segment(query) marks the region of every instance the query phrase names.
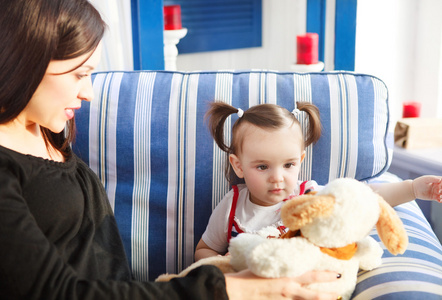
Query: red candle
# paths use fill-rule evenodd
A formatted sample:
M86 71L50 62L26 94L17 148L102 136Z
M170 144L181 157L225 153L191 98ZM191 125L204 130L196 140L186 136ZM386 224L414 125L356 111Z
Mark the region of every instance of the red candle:
M318 63L318 33L307 33L304 35L297 35L297 64L314 64Z
M181 9L180 5L168 5L163 7L164 15L164 29L167 30L171 30L182 29L181 16Z
M403 105L403 113L402 117L404 118L408 118L419 117L420 115L421 103L417 102L411 102L404 102Z

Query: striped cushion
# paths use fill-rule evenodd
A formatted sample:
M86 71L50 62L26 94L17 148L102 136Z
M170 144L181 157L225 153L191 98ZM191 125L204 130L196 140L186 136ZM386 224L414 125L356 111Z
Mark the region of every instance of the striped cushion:
M359 273L357 286L353 295L354 299L425 299L438 300L442 299L442 248L440 243L420 210L415 202L411 202L397 207L396 210L404 223L408 234L410 243L404 255L392 256L386 249L382 259L383 263L380 267L369 272L363 270ZM372 231L372 235L376 240L380 241L376 231Z
M302 74L258 71L240 72L145 72L119 72L99 73L94 76L95 101L86 104L76 116L79 133L74 149L100 177L107 191L117 219L134 275L141 280L153 279L163 272L176 273L191 263L195 246L204 230L211 212L228 190L228 186L223 174L224 155L214 143L203 121L208 101L223 100L243 109L259 103L276 103L292 111L295 101L310 101L319 107L323 126L323 135L317 144L308 149L307 159L303 163L301 179L315 179L320 185L339 177L353 177L363 181L381 175L388 167L390 160L386 143L388 119L387 89L381 80L371 76L342 72Z
M415 201L394 207L403 222L409 238L409 245L406 252L402 255L394 256L389 253L384 246L384 254L382 260L382 265L377 269L370 271L360 271L358 278L358 283L353 294L353 299L363 300L368 299L421 299L438 300L442 299L442 246L430 226L416 202ZM384 173L381 177L369 182L395 182L401 179L389 173ZM370 235L378 241L381 240L374 229Z

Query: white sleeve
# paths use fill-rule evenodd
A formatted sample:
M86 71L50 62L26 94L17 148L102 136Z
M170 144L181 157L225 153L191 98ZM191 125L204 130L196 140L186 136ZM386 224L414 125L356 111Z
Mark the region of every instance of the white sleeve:
M222 200L216 207L212 213L205 231L202 236L202 240L212 249L219 253L223 253L227 252L228 247L227 236L227 231L229 216L233 198L233 189L226 194Z

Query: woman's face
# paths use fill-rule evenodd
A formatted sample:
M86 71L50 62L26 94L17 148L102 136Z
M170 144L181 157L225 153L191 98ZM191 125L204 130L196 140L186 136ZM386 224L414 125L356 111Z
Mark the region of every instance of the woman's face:
M76 58L67 60L55 60L51 61L41 82L28 104L22 112L27 129L28 128L38 125L46 128L55 133L59 133L65 128L66 122L74 117L75 111L81 107L82 100L91 101L93 98L93 93L91 77L91 73L97 66L99 62L101 54L101 44L100 44L93 53L90 52Z

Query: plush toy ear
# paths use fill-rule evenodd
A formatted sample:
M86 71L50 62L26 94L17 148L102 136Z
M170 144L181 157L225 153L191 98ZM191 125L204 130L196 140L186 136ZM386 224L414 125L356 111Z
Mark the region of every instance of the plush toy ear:
M403 254L408 246L408 237L402 222L401 220L392 207L380 196L378 200L380 207L380 216L378 221L376 225L379 236L383 243L392 255Z
M305 195L301 195L286 202L281 209L281 218L284 225L292 231L295 231L312 222L317 217L329 216L333 211L335 200L334 196L328 195L314 195L309 194Z

